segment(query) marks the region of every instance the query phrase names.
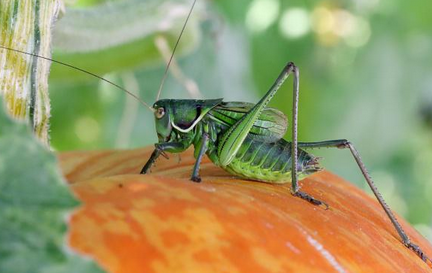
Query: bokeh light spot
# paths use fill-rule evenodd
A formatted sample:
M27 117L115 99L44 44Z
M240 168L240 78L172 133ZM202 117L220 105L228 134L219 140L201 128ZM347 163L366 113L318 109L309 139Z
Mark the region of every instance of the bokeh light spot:
M316 7L312 13L311 20L312 30L317 34L319 42L324 45L333 46L342 41L350 47L357 48L363 46L369 41L371 34L371 30L369 22L364 18L354 15L348 11L343 9L332 9L325 7Z
M346 37L352 34L355 30L355 17L349 12L345 10L339 9L334 12L335 17L337 23L334 30L337 35L342 37Z
M307 34L310 30L310 24L309 15L306 9L300 8L293 8L286 10L283 14L279 24L279 28L283 36L290 38L298 38Z
M355 47L360 47L366 44L369 40L371 35L371 31L370 27L369 22L364 19L359 17L355 17L354 20L354 26L353 30L344 37L345 42L348 46Z
M279 0L254 0L250 5L246 15L246 25L248 29L252 32L260 32L264 31L273 24L276 20L278 16L279 12Z
M328 9L323 7L319 7L314 10L312 14L312 29L319 34L324 34L333 30L335 23L335 19L332 14L332 12Z
M94 118L86 116L81 116L75 123L75 132L79 139L84 142L88 143L97 140L100 134L100 127L96 120Z

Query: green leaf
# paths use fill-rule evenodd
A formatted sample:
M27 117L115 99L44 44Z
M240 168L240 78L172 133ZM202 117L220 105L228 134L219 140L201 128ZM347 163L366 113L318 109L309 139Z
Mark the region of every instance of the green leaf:
M178 37L192 4L191 0L128 0L126 1L112 2L85 8L68 8L62 18L56 23L53 34L54 58L88 71L101 75L121 69L130 69L138 67L153 66L163 61L163 57L154 43L158 35L165 37L172 49ZM198 3L195 7L181 40L177 52L177 57L190 51L197 46L200 39L199 21L203 18L204 5ZM89 79L88 75L63 66L52 66L51 79L71 80Z
M66 213L78 204L71 194L59 172L55 155L44 147L33 135L27 125L13 121L3 110L3 102L0 98L0 253L0 272L4 273L39 272L101 272L89 259L83 259L67 250L65 245Z

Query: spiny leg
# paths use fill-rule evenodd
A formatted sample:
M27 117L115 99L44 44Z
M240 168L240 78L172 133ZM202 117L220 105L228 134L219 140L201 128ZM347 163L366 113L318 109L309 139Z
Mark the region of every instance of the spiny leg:
M209 136L207 133L204 133L202 137L201 143L199 151L193 170L191 178L192 181L197 182L201 182L201 178L199 176L199 169L202 159L202 158L205 153L207 149L207 147Z
M255 106L232 126L223 134L218 145L218 154L220 167L228 166L235 157L241 146L248 135L255 122L278 90L290 74L294 73L293 90L293 111L292 164L292 191L293 195L297 196L314 204L328 206L328 205L321 201L314 198L306 193L299 191L298 182L298 175L297 164L298 160L297 155L297 123L298 105L299 83L299 72L297 67L290 61L284 68L276 80L267 92Z
M292 67L292 71L294 75L293 84L293 97L292 120L292 143L291 147L292 161L292 194L295 196L305 200L315 205L322 205L327 209L330 207L324 202L317 199L306 193L299 190L298 179L298 171L297 167L298 163L298 141L297 137L298 121L298 113L299 91L299 70L293 63L289 63Z
M180 151L185 149L184 144L175 142L172 142L168 143L156 143L155 145L155 149L150 157L142 169L140 173L141 174L147 174L150 169L157 159L161 154L166 157L164 151Z
M161 154L161 150L157 148L155 148L149 159L143 167L140 173L141 174L147 174L150 169L160 155Z
M391 221L402 240L403 244L408 248L414 251L423 261L431 263L432 262L416 244L412 243L404 230L397 220L390 208L386 203L376 186L368 172L364 164L361 159L359 154L352 143L345 139L338 140L332 140L316 142L299 142L298 145L301 148L334 148L334 147L342 149L344 148L348 148L353 156L363 175L369 186L387 215Z
M235 157L246 138L249 134L254 124L273 97L290 74L294 71L295 65L290 61L284 68L276 80L267 92L256 105L252 107L249 111L223 134L219 142L217 151L220 166L224 167L229 165Z

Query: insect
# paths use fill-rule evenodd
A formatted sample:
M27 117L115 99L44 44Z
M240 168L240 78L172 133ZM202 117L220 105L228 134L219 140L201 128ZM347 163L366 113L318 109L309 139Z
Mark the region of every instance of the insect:
M318 158L307 152L308 149L321 148L329 148L348 149L351 153L369 186L398 233L404 245L415 252L420 258L426 262L430 260L419 247L411 241L384 200L374 183L353 144L346 139L330 140L314 142L298 142L297 136L298 122L299 80L299 69L294 63L290 62L283 68L280 74L268 91L256 104L241 102L226 102L222 99L200 100L189 100L159 99L165 78L170 64L196 1L194 1L190 10L166 68L159 90L156 101L150 109L154 112L155 122L158 139L153 152L142 169L140 174L147 174L158 157L166 153L179 153L194 145L196 161L192 170L191 181L200 182L199 169L203 156L207 155L214 164L235 175L245 179L271 183L291 183L291 192L293 196L303 199L315 205L320 205L327 209L328 204L300 190L298 181L303 178L320 170ZM287 117L280 111L267 106L281 86L291 74L293 78L292 137L291 142L282 139L288 127ZM46 59L83 71L84 70L54 60L26 52L19 52ZM130 92L93 73L84 71L112 84L133 96ZM10 48L1 48L17 51Z

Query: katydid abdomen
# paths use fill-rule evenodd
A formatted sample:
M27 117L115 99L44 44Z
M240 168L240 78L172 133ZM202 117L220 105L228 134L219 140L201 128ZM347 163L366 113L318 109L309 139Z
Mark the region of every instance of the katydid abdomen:
M281 139L275 142L265 142L248 137L245 141L233 160L228 166L222 167L227 171L237 176L247 179L273 183L284 183L291 182L292 157L291 154L291 143ZM317 158L301 149L298 149L298 159L297 166L299 180L319 170Z
M214 164L239 177L251 180L273 183L286 183L291 182L292 160L292 144L281 137L285 134L287 124L286 118L278 109L266 108L263 112L262 116L256 121L250 133L245 139L232 161L227 165L220 164L218 152L221 140L232 125L243 117L254 105L249 103L241 102L232 102L214 101L215 105L211 106L212 108L202 120L194 129L195 139L194 143L196 152L200 151L201 135L208 133L210 139L206 153ZM298 174L301 179L321 169L318 165L318 159L312 155L301 149L298 149L298 155L297 168ZM196 105L201 109L205 108L199 101L195 101Z

